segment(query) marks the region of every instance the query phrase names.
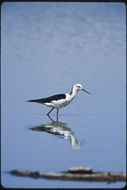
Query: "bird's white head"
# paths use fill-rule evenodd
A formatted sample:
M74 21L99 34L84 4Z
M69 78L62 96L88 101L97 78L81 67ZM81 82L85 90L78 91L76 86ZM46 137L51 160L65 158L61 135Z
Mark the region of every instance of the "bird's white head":
M83 88L81 84L77 83L78 84L73 85L73 89L75 89L77 91L84 89Z
M84 91L89 94L91 93L83 89L82 85L78 83L74 85L73 84L72 91L75 92L76 92L80 90Z

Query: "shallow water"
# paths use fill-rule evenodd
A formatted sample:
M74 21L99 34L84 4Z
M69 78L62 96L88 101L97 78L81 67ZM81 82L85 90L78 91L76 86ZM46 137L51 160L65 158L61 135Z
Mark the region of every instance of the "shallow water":
M123 187L126 183L118 182L109 184L105 183L95 183L39 179L35 179L11 176L7 172L14 169L18 169L34 171L49 171L58 172L67 170L71 167L76 166L92 167L94 171L102 171L125 172L126 168L126 125L125 106L126 86L125 82L126 76L126 53L125 49L126 45L125 33L125 7L124 3L54 3L26 3L22 2L7 3L2 3L1 38L1 143L1 182L4 187L11 187L60 188L102 188ZM49 108L38 104L26 102L30 99L42 98L59 93L70 92L72 85L78 82L82 84L84 88L92 93L92 96L80 91L70 105L60 110L59 121L55 123L56 117L56 111L51 112L51 117L54 121L50 120L46 114L49 110Z

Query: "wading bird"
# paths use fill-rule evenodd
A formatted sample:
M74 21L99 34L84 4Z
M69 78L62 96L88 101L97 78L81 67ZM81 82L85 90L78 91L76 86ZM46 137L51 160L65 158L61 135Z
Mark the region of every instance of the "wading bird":
M59 109L68 105L75 97L78 91L81 90L89 94L91 93L83 89L82 85L78 83L74 85L73 86L70 93L60 94L55 95L45 98L40 99L28 100L28 102L33 102L42 104L53 108L47 113L48 117L49 117L49 115L53 109L57 109L57 113L56 116L58 121L58 113Z

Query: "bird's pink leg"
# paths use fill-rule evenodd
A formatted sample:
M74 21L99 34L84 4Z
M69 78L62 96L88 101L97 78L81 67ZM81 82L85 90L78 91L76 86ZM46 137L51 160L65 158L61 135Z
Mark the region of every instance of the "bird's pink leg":
M58 120L58 108L57 110L57 122Z
M47 113L48 117L49 115L54 108L54 107Z

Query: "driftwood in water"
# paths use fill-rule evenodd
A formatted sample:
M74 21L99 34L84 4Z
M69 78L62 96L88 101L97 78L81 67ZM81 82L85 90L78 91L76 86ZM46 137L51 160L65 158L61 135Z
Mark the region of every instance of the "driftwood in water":
M10 173L14 175L21 176L31 177L36 178L44 178L51 179L68 180L75 180L90 181L107 182L124 181L126 180L126 173L121 172L117 173L109 172L93 172L91 168L86 168L81 167L77 168L70 168L68 171L59 173L49 172L34 172L22 170L12 170Z
M86 168L82 167L73 167L69 169L68 172L71 173L76 173L85 174L89 174L93 173L93 172L92 168L86 167L88 168L84 167Z

